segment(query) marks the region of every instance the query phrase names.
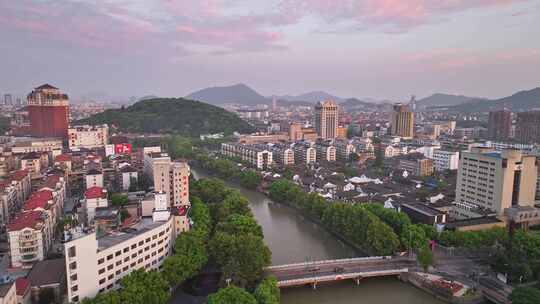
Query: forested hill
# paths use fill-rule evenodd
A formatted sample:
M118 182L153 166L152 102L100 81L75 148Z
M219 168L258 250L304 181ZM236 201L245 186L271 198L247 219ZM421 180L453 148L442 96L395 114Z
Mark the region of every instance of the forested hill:
M119 130L127 132L146 133L175 133L190 136L196 136L203 134L224 132L230 134L235 131L242 133L254 132L254 128L246 122L242 120L235 114L218 107L204 103L181 98L156 98L140 101L126 108L108 110L77 122L77 124L101 124L105 123L111 126L116 126Z

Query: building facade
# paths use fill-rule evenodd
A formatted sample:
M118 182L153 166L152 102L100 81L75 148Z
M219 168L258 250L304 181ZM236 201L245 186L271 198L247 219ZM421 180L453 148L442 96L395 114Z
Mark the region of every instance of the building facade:
M456 204L486 210L491 210L501 216L505 209L515 206L534 206L536 190L537 170L536 156L526 155L517 150L506 150L498 153L492 149L474 147L469 151L461 153L457 178L456 199Z
M505 110L496 111L492 111L489 113L488 128L488 137L491 139L502 140L506 140L510 138L512 126L512 121L511 112L505 109Z
M302 164L307 165L311 164L316 163L317 159L317 153L316 149L311 143L307 142L299 142L294 144L293 148L294 152L295 163L298 164Z
M517 113L516 132L516 138L523 143L540 143L540 111L531 111L527 112Z
M57 88L48 84L46 84L36 88L27 96L29 117L32 135L36 137L55 137L66 138L69 122L69 102L68 95L63 93Z
M248 145L233 143L222 143L221 147L221 151L223 155L231 157L238 157L244 161L246 161L252 166L262 170L266 170L272 166L273 162L273 154L266 145Z
M328 101L319 102L315 107L315 129L319 137L325 139L332 139L336 138L338 134L339 112L337 104L332 100L326 100Z
M397 104L393 106L393 111L391 117L391 134L395 136L406 138L414 138L414 113L410 111L408 105L401 104Z
M433 159L434 169L439 172L447 170L457 170L459 163L459 152L455 151L448 151L437 149L435 149L431 158Z
M68 143L70 149L76 149L85 148L90 149L104 147L108 142L109 133L109 129L107 125L103 124L98 126L92 126L86 125L69 127L68 132Z
M289 147L285 146L275 146L271 148L272 153L274 162L281 165L282 166L287 166L294 165L295 161L294 155L294 151Z

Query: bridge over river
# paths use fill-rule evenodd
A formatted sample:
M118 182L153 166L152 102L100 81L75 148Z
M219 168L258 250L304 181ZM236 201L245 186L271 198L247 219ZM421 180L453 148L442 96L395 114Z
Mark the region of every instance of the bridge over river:
M279 287L290 287L311 284L315 289L318 283L351 279L359 284L361 279L371 277L396 276L409 271L409 269L416 266L415 260L404 257L383 257L352 258L319 261L273 266L266 269L267 274L277 278Z

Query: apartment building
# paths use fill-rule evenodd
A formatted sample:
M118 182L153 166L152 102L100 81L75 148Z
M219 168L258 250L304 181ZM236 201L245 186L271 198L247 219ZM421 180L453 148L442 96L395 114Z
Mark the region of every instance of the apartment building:
M93 187L99 187L103 188L104 186L104 178L103 173L101 170L92 168L87 171L85 175L85 179L86 189L89 189Z
M432 157L433 161L434 169L439 172L447 170L457 170L459 163L459 152L455 151L447 151L438 149L434 149Z
M0 182L0 228L4 228L9 221L22 207L23 203L29 196L31 192L31 179L29 171L25 170L18 170L9 175L6 180Z
M320 141L316 143L315 147L317 151L316 155L317 157L317 161L322 161L335 162L336 160L336 148L330 143L332 142L324 142Z
M19 140L14 142L11 148L13 154L21 154L33 152L54 152L60 154L62 150L62 140L55 138L33 138L31 139L27 139Z
M356 149L354 145L351 144L348 140L338 139L334 141L334 146L336 149L336 158L343 161L347 161L349 160L351 155L355 153L356 153Z
M90 149L104 147L108 143L109 133L109 129L107 125L103 124L104 125L91 126L89 125L73 126L68 129L68 144L70 150L83 148Z
M184 222L188 222L185 207L183 213L176 216L170 216L165 193L156 193L156 201L152 217L142 217L137 219L135 224L121 232L112 232L102 236L98 236L95 231L84 232L79 226L68 233L64 248L66 258L68 301L76 303L85 298L91 298L100 293L120 288L119 282L122 278L137 269L154 270L159 269L167 256L171 254L176 235L175 218L181 216Z
M273 162L273 154L266 145L246 145L234 143L222 143L221 147L221 151L223 155L231 157L238 157L244 161L248 162L252 166L262 170L266 170L272 166Z
M44 259L52 243L53 232L51 229L51 221L45 212L39 211L31 211L20 213L14 218L10 222L7 226L8 237L11 261L11 267L18 268L31 268L34 263Z
M309 142L298 142L293 145L295 163L298 164L303 164L307 165L311 164L316 163L317 159L317 151L313 144Z
M282 146L276 145L271 148L274 162L282 166L287 166L294 165L295 160L294 155L294 150L287 146Z
M399 167L401 170L405 170L412 174L416 176L429 176L433 175L434 170L433 161L434 160L422 157L409 156L409 157L400 160Z
M404 104L397 104L393 106L393 111L391 117L391 134L395 136L406 138L414 138L414 113L409 110L409 106Z
M107 191L101 187L94 186L90 188L85 191L84 195L84 199L82 203L83 208L85 212L86 217L86 221L89 225L93 222L96 212L96 208L108 207Z
M32 177L36 178L41 176L41 171L48 167L49 163L48 154L43 152L37 153L39 152L31 152L26 154L21 158L20 163L22 169L27 170L31 173Z
M138 170L128 164L125 165L119 168L118 181L119 179L118 183L121 187L120 188L124 191L128 191L133 182L137 183L138 179Z
M332 139L336 138L338 134L339 112L338 106L335 101L331 100L325 100L327 101L319 102L315 107L315 118L314 123L317 134L320 138L327 139Z
M476 209L483 210L491 210L501 216L505 209L515 206L534 206L535 201L537 174L538 174L537 161L535 156L522 154L520 150L505 150L501 152L488 148L474 147L469 151L461 153L457 178L456 201L456 206L472 206Z

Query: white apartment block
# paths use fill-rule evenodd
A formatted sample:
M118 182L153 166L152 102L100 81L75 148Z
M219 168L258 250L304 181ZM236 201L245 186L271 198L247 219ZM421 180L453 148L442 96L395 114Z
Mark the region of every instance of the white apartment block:
M82 206L85 212L87 225L93 222L96 212L96 208L108 207L107 191L101 187L92 187L87 189L84 194L84 198L82 202Z
M459 163L459 152L440 150L433 150L432 160L433 158L434 167L436 171L453 170L457 170Z
M456 206L475 206L482 210L491 210L501 216L505 209L515 206L534 206L535 201L537 174L536 156L522 154L519 150L506 150L498 152L492 149L475 147L469 151L461 153L457 178L456 199Z
M295 161L294 155L294 151L291 148L287 147L283 147L275 146L271 148L271 149L274 161L275 162L283 166L285 166L294 165Z
M54 152L56 151L61 155L62 147L62 139L50 138L37 139L33 138L31 139L24 139L19 141L15 141L11 149L13 154L21 154L33 152L53 152L53 155L55 154Z
M317 153L317 157L319 161L335 162L336 160L336 149L334 146L330 145L323 145L317 144L316 147Z
M221 151L223 155L230 157L238 157L244 161L248 162L251 165L261 170L265 170L271 167L273 163L273 153L268 150L268 146L259 144L249 145L240 144L234 143L222 143L221 147Z
M103 188L104 186L104 179L102 171L95 169L91 169L86 172L85 179L86 189L89 189L93 187L99 187Z
M317 159L317 152L316 148L311 145L313 144L307 143L297 143L293 146L295 161L298 164L303 164L307 165L311 164L316 163Z
M76 303L86 298L91 298L100 293L119 288L119 283L122 278L137 269L153 270L159 269L165 259L171 252L175 238L173 217L169 217L166 221L154 221L149 218L143 218L127 232L116 232L97 238L96 232L85 234L82 230L72 231L71 239L64 244L66 262L68 298L70 302Z
M104 124L102 125L94 126L86 125L78 126L74 126L68 129L68 142L70 150L75 149L85 148L89 149L103 147L108 143L109 131L108 125Z
M336 158L345 161L349 160L351 154L356 153L356 149L354 145L352 145L349 141L345 140L335 140L334 145L336 149Z
M15 268L31 268L34 262L43 260L52 243L53 229L52 231L50 221L45 212L37 211L28 211L20 214L16 217L7 225L8 237L11 261L11 266Z
M157 154L150 154L145 156L145 171L154 183L154 191L166 193L169 204L172 207L186 206L190 205L189 198L189 177L191 173L190 168L187 163L181 162L172 162L170 158L165 153L161 153ZM146 167L148 163L148 170Z

